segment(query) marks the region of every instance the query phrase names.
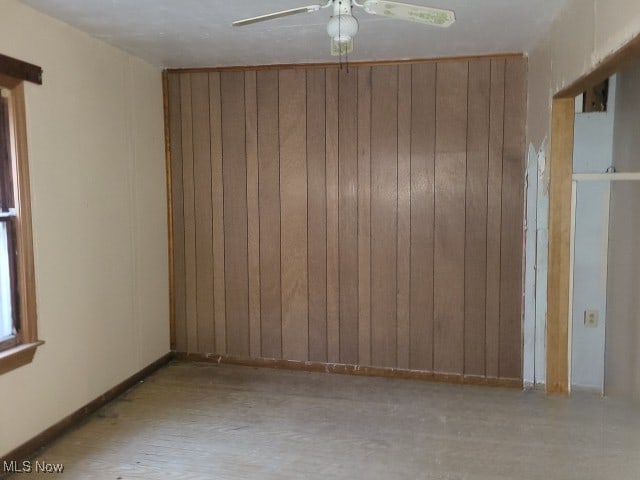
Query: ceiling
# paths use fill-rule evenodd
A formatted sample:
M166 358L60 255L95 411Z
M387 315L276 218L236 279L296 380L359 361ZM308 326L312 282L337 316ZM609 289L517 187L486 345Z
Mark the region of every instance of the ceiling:
M313 3L309 0L23 0L25 4L74 26L95 37L144 59L157 66L170 68L336 61L329 53L329 37L324 30L332 9L325 9L312 14L301 14L243 27L231 27L231 21ZM389 60L411 58L428 58L521 52L527 52L546 30L565 2L561 0L405 0L421 5L452 9L456 12L457 21L452 27L445 29L369 15L359 8L353 10L360 23L360 31L355 40L355 49L348 60Z

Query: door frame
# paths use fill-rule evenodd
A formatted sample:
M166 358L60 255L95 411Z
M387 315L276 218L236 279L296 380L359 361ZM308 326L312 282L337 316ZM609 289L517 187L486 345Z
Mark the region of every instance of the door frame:
M549 206L549 242L547 299L547 354L546 389L548 393L568 394L570 389L570 313L571 281L571 244L573 161L575 109L575 97L589 88L603 81L625 67L636 63L640 57L640 34L617 51L605 59L593 70L556 94L552 99L551 128Z

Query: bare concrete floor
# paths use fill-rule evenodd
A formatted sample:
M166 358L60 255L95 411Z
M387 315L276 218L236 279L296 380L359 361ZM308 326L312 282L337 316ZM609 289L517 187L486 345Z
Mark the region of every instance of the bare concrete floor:
M455 386L422 382L200 364L172 363L114 402L48 448L38 459L66 465L63 476L43 474L43 478L96 479L403 479L492 480L501 479L640 480L640 405L590 396L547 398L543 394L485 387Z

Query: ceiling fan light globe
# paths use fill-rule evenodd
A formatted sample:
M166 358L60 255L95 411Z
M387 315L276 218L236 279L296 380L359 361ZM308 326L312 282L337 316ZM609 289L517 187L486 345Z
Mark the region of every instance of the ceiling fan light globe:
M351 15L341 15L337 16L333 16L330 20L327 26L327 34L331 37L342 42L347 42L357 34L359 26L357 19Z

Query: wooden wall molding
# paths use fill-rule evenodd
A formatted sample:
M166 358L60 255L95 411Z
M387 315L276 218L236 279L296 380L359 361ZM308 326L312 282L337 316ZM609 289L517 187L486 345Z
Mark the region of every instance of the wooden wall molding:
M294 371L317 372L347 375L378 377L400 379L428 381L442 383L499 387L521 389L523 385L522 379L495 378L482 376L464 375L449 375L415 370L392 368L384 368L342 364L314 362L304 362L275 359L263 359L222 355L215 355L175 352L176 360L186 362L200 362L217 364L289 370Z
M166 71L162 73L163 87L163 103L164 125L165 151L165 166L167 201L168 248L167 253L169 280L169 298L170 312L173 312L175 308L175 300L174 293L175 289L174 270L174 262L172 261L174 232L173 227L172 205L173 205L172 193L171 160L171 138L170 134L171 130L169 110L168 75ZM170 348L175 350L175 340L176 336L175 331L175 316L170 314Z
M548 393L567 393L569 389L568 319L570 306L569 301L571 202L573 161L575 106L575 98L559 98L552 101L552 128L550 174L549 253L547 323L547 375L546 384Z
M28 81L40 85L42 84L42 68L38 66L7 56L0 54L0 74L19 80Z
M168 73L203 73L233 71L248 71L271 70L294 69L333 68L346 68L346 64L340 64L336 62L314 62L311 63L275 64L253 65L221 66L215 67L179 68L172 68L164 70ZM469 56L459 56L435 58L362 61L349 62L347 67L366 67L392 65L431 63L436 63L479 60L496 59L524 58L526 56L522 53L505 53L503 54L496 54Z
M0 352L0 375L20 367L28 364L32 362L37 348L45 343L41 341L37 341L30 343L23 343L10 349Z
M5 462L14 461L20 462L33 457L43 448L62 435L71 428L78 424L85 418L116 398L141 381L148 377L173 359L173 353L168 353L98 397L26 442L0 458L0 466Z

